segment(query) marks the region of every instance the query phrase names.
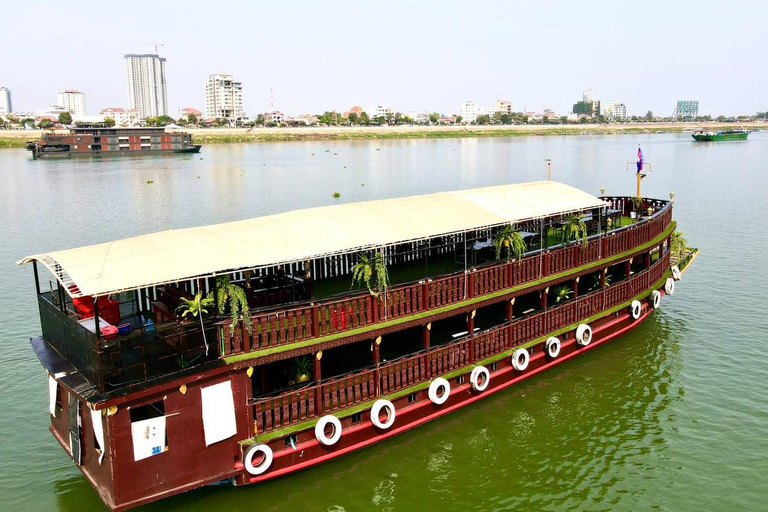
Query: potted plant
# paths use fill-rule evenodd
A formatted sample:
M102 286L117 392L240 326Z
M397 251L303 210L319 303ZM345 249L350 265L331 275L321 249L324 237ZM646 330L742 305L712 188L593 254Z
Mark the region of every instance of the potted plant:
M633 206L633 210L630 215L633 219L637 218L638 214L640 211L642 204L642 199L639 197L632 197L631 199Z
M561 285L555 289L555 303L563 302L570 298L572 294L572 290L566 285Z
M518 261L520 261L527 248L522 236L514 227L512 224L506 224L493 240L493 245L496 252L496 260L500 260L503 252L506 252L507 261L510 260L513 254Z
M205 330L203 323L203 315L207 314L209 309L213 304L213 297L209 295L205 297L202 296L202 292L198 292L193 299L180 298L181 304L176 308L176 312L180 314L183 320L188 315L199 318L204 342L206 349L206 355L208 355L209 348L206 337Z
M253 330L247 298L244 290L239 286L232 283L229 274L216 278L216 300L218 307L218 313L223 314L229 304L229 311L233 325L242 320L249 334L253 334ZM230 335L234 337L234 329L230 329Z
M670 246L671 254L675 259L679 261L687 250L688 248L687 244L687 240L683 236L683 232L676 230L671 237L671 242Z
M563 232L562 243L565 244L573 240L579 239L581 245L586 248L588 241L587 228L581 216L577 214L568 216L565 220L565 224L563 228Z
M383 254L379 250L372 255L361 253L358 254L358 262L352 267L352 287L356 284L360 286L364 284L372 295L377 295L389 286L388 272Z
M296 357L292 359L290 365L287 369L287 371L293 378L294 383L302 383L310 380L313 368L312 359L306 356L301 357Z

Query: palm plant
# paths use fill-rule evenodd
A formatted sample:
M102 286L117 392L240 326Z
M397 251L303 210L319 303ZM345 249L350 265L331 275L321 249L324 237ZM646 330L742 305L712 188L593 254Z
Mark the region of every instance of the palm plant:
M356 284L360 285L364 284L372 295L378 295L378 293L384 291L389 285L388 273L385 260L383 255L379 250L373 254L358 253L358 262L352 267L352 287Z
M592 275L591 281L590 290L595 290L600 288L600 273ZM611 279L611 275L606 273L605 276L605 287L609 286Z
M497 235L492 242L496 252L496 260L500 260L503 252L506 248L506 254L508 262L513 254L519 262L522 256L526 252L527 247L521 234L515 230L513 224L507 224Z
M241 318L250 335L254 331L250 317L247 297L242 287L232 283L229 274L216 278L216 300L218 307L218 313L223 314L229 303L229 312L232 319L232 323L236 324ZM234 329L232 329L229 334L234 337Z
M208 355L209 348L206 337L202 316L208 313L208 308L213 305L213 297L209 296L205 297L202 296L202 292L198 292L193 299L180 298L181 302L175 311L180 313L182 318L186 317L188 315L199 318L203 335L203 339L206 349L206 355Z
M555 289L555 303L559 303L564 301L570 298L572 294L572 290L566 285L562 285Z
M673 234L671 238L671 242L670 249L672 254L677 260L681 259L681 258L688 247L687 244L687 240L683 236L683 232L676 230Z
M286 369L286 373L289 373L294 379L296 383L306 382L309 379L313 369L313 362L311 358L307 356L297 357L292 359L290 364Z
M566 223L563 228L563 232L562 243L564 244L579 238L581 246L586 247L588 243L588 239L587 228L585 223L580 215L576 214L569 216L565 219Z

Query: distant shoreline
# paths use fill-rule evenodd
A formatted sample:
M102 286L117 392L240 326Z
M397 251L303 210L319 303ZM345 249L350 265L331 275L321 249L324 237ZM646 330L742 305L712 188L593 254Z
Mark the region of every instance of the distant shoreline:
M249 128L232 128L194 129L184 130L193 134L194 142L204 144L266 142L407 139L494 137L567 135L595 135L641 133L677 133L703 129L710 130L741 128L752 129L768 129L768 122L752 122L750 123L652 123L606 124L542 125L494 125L472 126L392 126L364 127ZM43 130L0 130L0 148L23 148L26 142L41 137Z

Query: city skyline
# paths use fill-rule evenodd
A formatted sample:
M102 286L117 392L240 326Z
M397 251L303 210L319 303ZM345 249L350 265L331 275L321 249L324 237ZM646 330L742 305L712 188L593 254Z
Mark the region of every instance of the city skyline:
M754 63L759 62L759 13L766 10L760 3L739 4L722 13L694 8L696 4L645 3L642 10L626 9L628 24L617 27L610 23L619 8L609 2L593 2L591 9L562 2L558 9L490 3L472 5L477 14L493 12L483 23L468 23L460 3L424 4L415 9L404 3L361 4L340 2L329 5L305 4L301 6L233 4L242 19L271 19L270 25L287 27L291 37L276 37L260 30L228 31L225 36L206 36L183 28L195 22L196 4L182 10L176 6L138 1L136 9L118 14L124 22L96 45L92 36L81 36L89 26L101 26L119 13L101 9L85 9L75 15L60 4L46 4L46 17L34 20L42 32L55 32L63 23L71 34L56 44L58 52L86 53L92 58L48 60L45 66L32 66L30 55L49 52L50 41L25 40L22 50L4 55L2 84L13 91L14 110L33 111L48 103L55 92L74 88L86 93L94 111L110 107L127 107L123 55L131 53L153 53L152 41L161 41L160 56L167 59L168 115L177 116L181 107L205 108L204 83L214 73L232 73L248 90L243 107L247 114L270 111L270 87L274 87L275 109L296 114L375 104L390 106L399 111L434 111L459 114L462 101L472 99L479 105L492 105L497 98L510 99L516 111L540 111L547 107L564 114L588 87L603 101L619 98L628 108L627 115L643 115L649 109L657 115L671 115L679 98L698 98L702 114L752 114L765 109L760 87L766 71ZM684 16L699 33L717 34L727 21L729 33L739 33L740 52L716 51L696 52L689 35L674 19ZM9 13L8 27L0 37L8 49L39 6L20 5ZM381 13L375 26L361 25L353 20L368 19L373 11ZM388 36L374 27L397 26L402 34ZM144 3L154 11L153 17L142 17ZM739 83L739 94L734 94L733 83Z

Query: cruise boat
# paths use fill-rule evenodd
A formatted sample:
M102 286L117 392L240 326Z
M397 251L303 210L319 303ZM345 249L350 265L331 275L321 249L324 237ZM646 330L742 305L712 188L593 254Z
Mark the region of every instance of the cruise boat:
M473 403L561 363L591 351L641 324L669 299L695 250L672 261L671 243L675 227L672 200L595 196L557 182L543 181L305 209L229 223L160 232L100 244L33 255L18 262L32 266L43 334L30 342L48 377L50 431L110 509L124 510L207 485L225 483L240 486L282 477L379 442Z
M120 156L142 154L198 153L202 146L193 144L191 133L167 132L165 128L143 127L124 128L108 127L83 127L73 129L66 133L45 133L41 140L28 142L26 146L27 150L32 152L33 158L108 156Z
M717 141L740 140L746 140L748 136L751 132L749 130L740 129L736 130L728 130L713 132L715 131L699 131L692 134L693 139L697 141Z

